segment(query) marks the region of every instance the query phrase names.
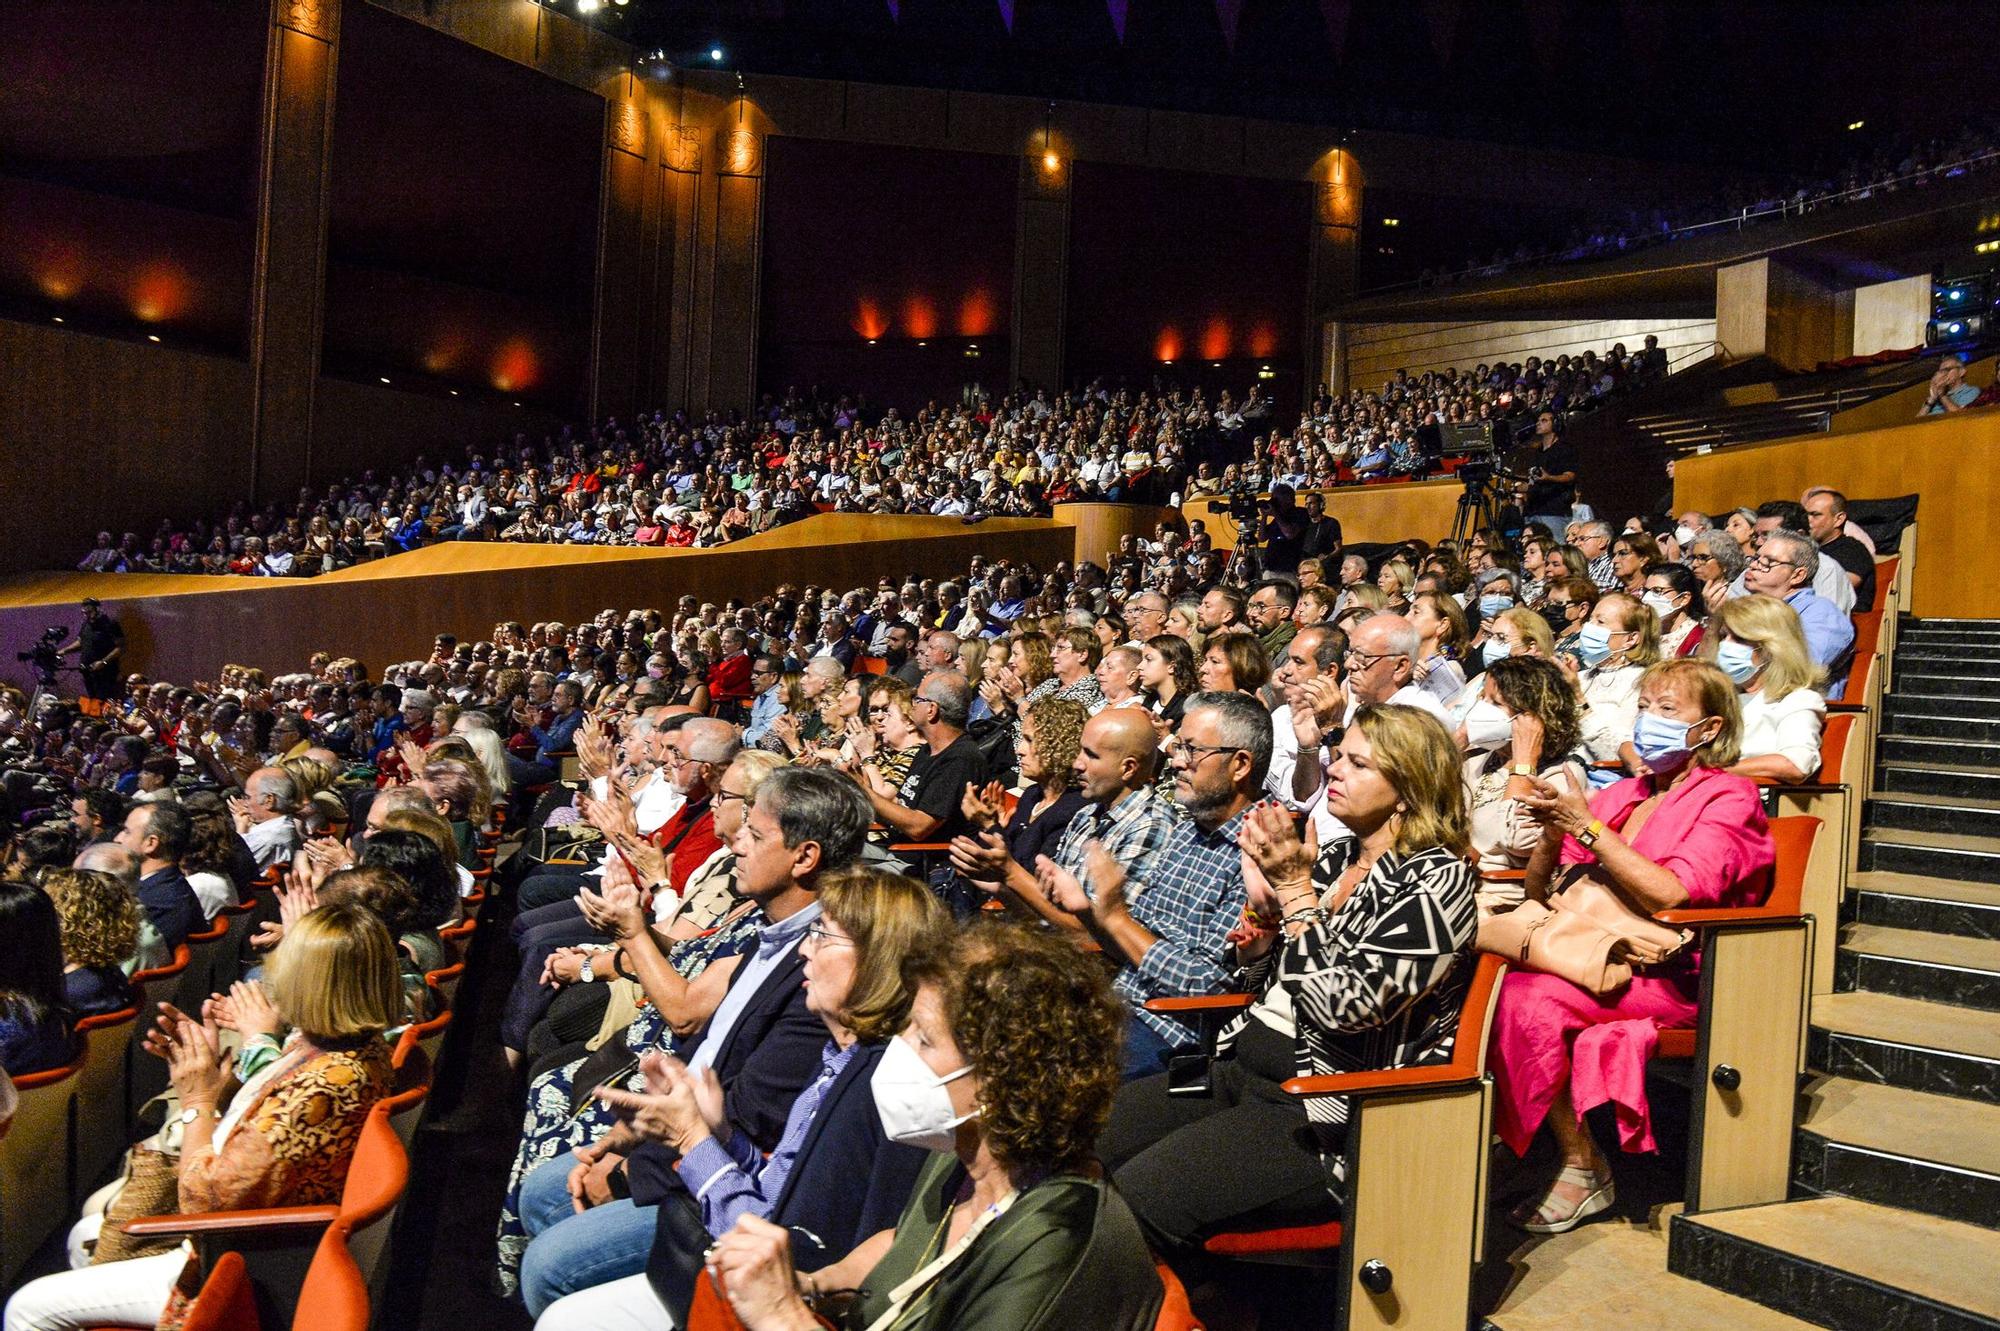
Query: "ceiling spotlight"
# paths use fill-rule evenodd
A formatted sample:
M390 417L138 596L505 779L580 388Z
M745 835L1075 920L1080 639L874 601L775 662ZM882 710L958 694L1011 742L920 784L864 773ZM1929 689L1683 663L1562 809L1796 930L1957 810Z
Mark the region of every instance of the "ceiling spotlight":
M65 321L62 316L53 316L53 322L57 324L63 324Z
M724 58L724 51L720 46L710 48L708 54L711 61L718 64L722 62Z
M1865 120L1856 120L1847 124L1847 130L1852 132L1861 130L1865 125Z
M448 391L451 396L459 396L459 390L453 389Z
M379 378L381 383L386 385L391 383L390 377L385 376L380 376Z
M1052 173L1058 170L1061 164L1061 159L1055 152L1051 151L1044 154L1042 161L1045 169Z
M577 10L579 14L588 14L596 12L601 6L603 0L577 0Z
M146 339L151 343L159 344L161 340L158 335L149 334Z

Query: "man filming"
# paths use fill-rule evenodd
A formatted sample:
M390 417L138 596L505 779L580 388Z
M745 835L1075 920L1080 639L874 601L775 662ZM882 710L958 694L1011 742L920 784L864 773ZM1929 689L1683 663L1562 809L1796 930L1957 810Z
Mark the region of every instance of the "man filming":
M120 664L125 641L123 631L116 620L102 613L99 601L92 596L81 601L82 620L76 638L59 649L61 655L77 655L83 683L86 713L97 715L105 702L119 696Z

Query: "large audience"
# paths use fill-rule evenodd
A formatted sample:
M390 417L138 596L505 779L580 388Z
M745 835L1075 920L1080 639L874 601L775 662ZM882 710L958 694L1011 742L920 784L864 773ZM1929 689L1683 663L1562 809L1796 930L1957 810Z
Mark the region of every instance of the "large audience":
M513 907L502 1041L526 1103L495 1242L495 1276L545 1328L680 1326L705 1269L747 1326L955 1327L1151 1326L1162 1293L1152 1254L1198 1281L1209 1234L1335 1220L1348 1179L1346 1101L1285 1095L1288 1078L1448 1060L1477 950L1515 955L1555 882L1598 893L1638 929L1664 908L1755 904L1769 888L1773 849L1756 783L1810 780L1828 700L1842 690L1856 613L1875 603L1873 550L1831 489L1732 511L1606 521L1574 517L1550 494L1470 539L1358 547L1281 483L1262 517L1263 544L1227 561L1204 531L1168 528L1074 567L974 558L961 578L883 578L873 587L776 586L759 599L605 610L586 623L502 623L477 642L440 634L425 659L371 665L327 650L281 675L229 665L211 682L125 677L100 700L0 696L8 833L0 906L0 1067L17 1076L65 1062L80 1018L131 1003L130 975L158 962L276 867L281 907L257 931L243 977L196 1012L163 1011L147 1048L167 1061L176 1115L132 1154L167 1156L169 1208L198 1211L334 1200L364 1114L392 1085L389 1044L449 1001L427 983L474 888L483 829L520 837L487 886ZM1503 983L1492 1054L1498 1137L1520 1154L1547 1130L1555 1168L1511 1214L1529 1232L1562 1232L1613 1204L1616 1154L1656 1149L1632 1021L1691 1027L1700 995L1692 957L1666 942L1636 976L1514 970ZM69 1237L75 1268L27 1284L8 1303L7 1330L154 1322L174 1299L180 1256L120 1249L116 1201L97 1197ZM1189 405L1020 404L1003 431L1070 433L1122 469L1119 447L1171 457ZM1249 998L1217 1036L1154 1001L1233 991ZM972 416L922 422L938 431L921 450L971 448ZM715 456L747 463L754 441L713 422ZM1615 1103L1617 1145L1596 1141L1582 1115ZM651 496L694 462L672 460L634 480ZM793 420L792 450L830 447L817 426Z
M1503 446L1542 410L1575 415L1667 372L1666 358L1651 337L1637 355L1623 347L1410 375L1400 371L1379 389L1318 394L1299 421L1282 422L1258 383L1241 396L1168 386L1117 392L1100 381L1069 395L1037 390L926 406L908 418L895 408L878 412L859 399L788 393L747 413L642 416L487 449L469 444L457 461L417 458L406 471L302 489L291 504L238 505L218 522L163 519L151 537L102 531L76 565L81 571L309 577L441 542L464 540L651 547L711 547L824 511L1045 517L1055 503L1096 500L1169 503L1177 496L1284 483L1327 487L1366 480L1427 475L1464 443L1452 427L1469 427Z

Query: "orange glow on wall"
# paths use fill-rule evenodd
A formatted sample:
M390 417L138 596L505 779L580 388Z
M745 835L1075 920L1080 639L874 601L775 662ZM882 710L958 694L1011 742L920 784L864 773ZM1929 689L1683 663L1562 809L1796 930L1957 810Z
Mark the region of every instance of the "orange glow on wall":
M1277 345L1277 331L1270 323L1261 323L1253 328L1249 336L1249 354L1258 357L1268 357L1274 353Z
M1155 340L1154 351L1156 358L1164 362L1169 362L1180 359L1183 351L1182 338L1178 329L1171 325L1162 329Z
M493 363L493 386L498 390L508 392L532 388L538 385L541 375L539 359L533 347L523 339L516 337L505 341L496 351Z
M939 320L936 305L929 296L914 293L904 301L902 309L902 331L906 336L922 339L934 337L938 330Z
M136 317L147 322L159 322L174 318L186 310L190 294L187 280L179 270L163 264L153 263L141 268L134 278L131 290L131 310Z
M858 303L855 317L850 326L863 338L872 340L882 337L887 332L888 322L879 303L872 298L864 297Z
M37 288L50 299L66 300L75 295L81 288L81 281L74 269L64 265L51 265L36 273Z
M993 294L983 287L972 290L960 304L957 321L957 333L964 337L990 336L997 325L997 308Z
M435 375L447 375L459 369L467 351L467 339L460 333L454 331L442 335L422 352L421 365L427 373Z
M1231 331L1227 321L1219 317L1212 317L1204 325L1200 341L1200 354L1203 359L1218 360L1226 358L1230 353Z

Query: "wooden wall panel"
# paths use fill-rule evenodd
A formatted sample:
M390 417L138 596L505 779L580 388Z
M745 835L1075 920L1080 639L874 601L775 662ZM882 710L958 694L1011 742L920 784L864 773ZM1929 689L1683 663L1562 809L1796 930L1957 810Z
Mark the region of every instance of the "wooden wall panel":
M298 669L313 651L324 649L357 656L374 668L425 654L436 632L483 636L504 619L577 621L605 608L664 607L684 593L711 600L762 596L783 582L847 588L873 584L879 576L961 576L974 554L1049 564L1074 557L1075 530L1048 520L995 519L970 527L958 519L829 514L716 550L649 551L464 543L436 546L319 579L292 581L140 575L41 574L0 582L0 677L22 684L13 656L50 624L75 622L75 601L96 594L127 631L129 668L168 680L212 679L222 663L233 661L275 671Z
M1873 430L1730 448L1681 459L1676 466L1675 507L1715 513L1776 498L1796 498L1812 485L1831 485L1853 500L1919 494L1920 555L1912 611L1919 616L2000 617L2000 579L1994 576L1993 552L2000 547L2000 412L1985 410Z
M1715 274L1716 337L1721 342L1725 356L1733 360L1766 354L1768 338L1767 317L1771 260L1758 259L1718 269Z
M149 536L161 516L223 511L249 489L250 375L244 361L141 342L117 341L45 325L0 320L0 459L0 510L7 514L0 542L0 572L75 565L100 529Z
M1402 368L1414 374L1433 369L1463 368L1498 360L1521 361L1532 354L1545 358L1594 350L1601 354L1620 341L1634 354L1641 349L1645 335L1656 335L1672 360L1694 352L1717 338L1714 319L1582 319L1574 320L1516 320L1484 322L1345 323L1340 333L1347 384L1374 389Z
M1854 291L1854 323L1850 354L1857 356L1871 355L1884 350L1899 350L1924 346L1926 325L1931 316L1932 276L1928 273L1860 287Z
M1073 562L1091 561L1105 567L1116 552L1122 537L1129 534L1138 535L1150 540L1158 523L1176 518L1175 509L1142 505L1098 503L1076 503L1054 505L1054 519L1075 527Z

